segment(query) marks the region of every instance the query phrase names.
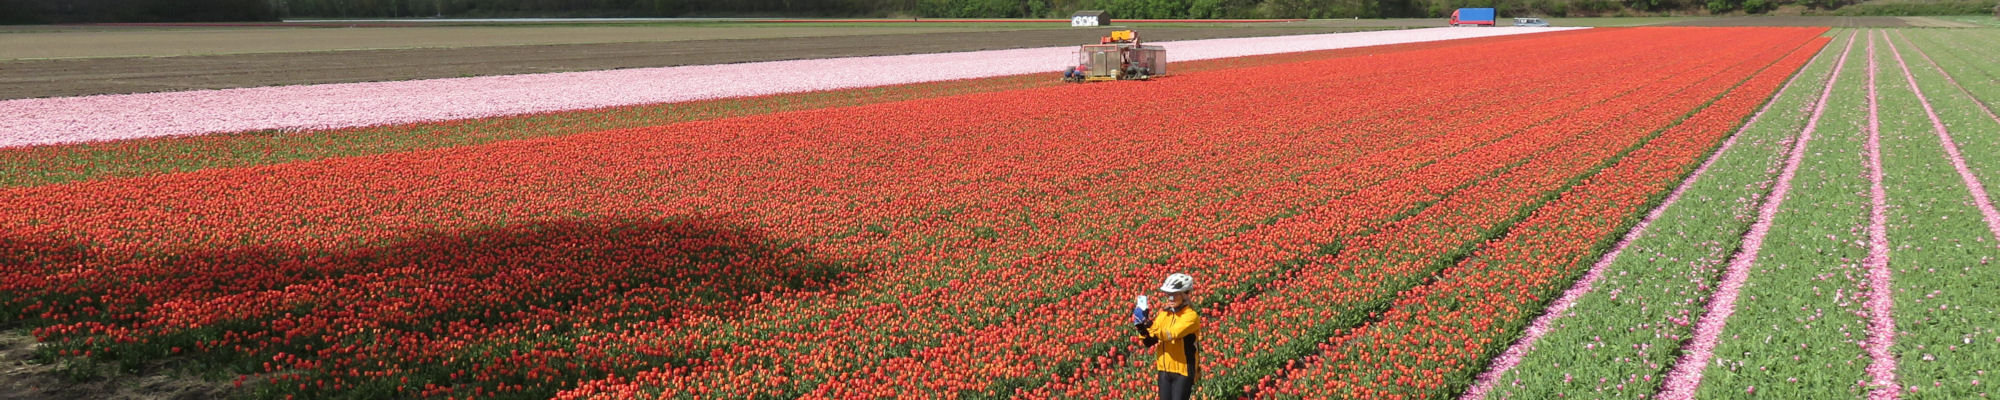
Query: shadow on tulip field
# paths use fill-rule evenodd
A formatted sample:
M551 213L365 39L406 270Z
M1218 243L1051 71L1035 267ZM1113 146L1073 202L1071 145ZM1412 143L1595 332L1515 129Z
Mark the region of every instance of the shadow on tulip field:
M47 369L73 387L106 378L167 374L225 379L240 373L262 378L277 370L315 380L353 364L387 361L401 364L402 376L419 383L452 384L456 372L498 367L483 351L540 346L560 347L584 336L617 332L639 322L655 323L700 315L728 319L756 301L759 293L840 286L863 267L819 260L803 248L725 221L700 218L639 220L586 218L509 224L461 231L419 232L366 244L324 249L296 243L133 252L114 251L99 243L0 233L0 264L26 266L0 272L0 330L36 329L42 343L33 362L68 367ZM329 345L391 339L433 344L434 350L412 355L391 350L396 343L322 359ZM688 361L641 357L640 362L614 368L556 371L564 383ZM372 392L396 397L394 385L384 379L337 392L365 397ZM280 355L306 357L307 362L274 369L265 363ZM132 333L115 337L89 333L88 326L109 326ZM49 382L48 377L0 377L0 387L31 378ZM469 326L485 331L476 340L462 338ZM548 343L519 343L524 336Z

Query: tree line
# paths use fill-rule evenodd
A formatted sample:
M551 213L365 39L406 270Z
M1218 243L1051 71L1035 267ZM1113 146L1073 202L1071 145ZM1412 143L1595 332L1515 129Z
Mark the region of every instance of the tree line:
M269 0L0 0L0 23L20 24L45 23L106 22L170 22L275 20L280 17Z
M1115 18L1353 18L1441 17L1460 7L1495 7L1505 16L1588 16L1711 13L1763 13L1784 5L1801 5L1807 10L1836 10L1862 0L0 0L0 23L247 21L305 18L523 17L924 17L947 18L1063 18L1080 9L1106 10ZM1958 13L1962 10L1991 10L1996 0L1949 0L1881 9L1880 14ZM1869 7L1858 7L1865 14L1874 14Z

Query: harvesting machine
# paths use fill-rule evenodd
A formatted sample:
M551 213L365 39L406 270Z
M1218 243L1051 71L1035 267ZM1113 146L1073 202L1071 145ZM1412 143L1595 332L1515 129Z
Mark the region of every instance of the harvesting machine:
M1136 32L1129 30L1120 30L1102 38L1099 44L1082 45L1077 52L1078 65L1065 70L1063 80L1070 82L1089 82L1123 80L1143 80L1166 74L1166 59L1164 47L1155 45L1143 45Z

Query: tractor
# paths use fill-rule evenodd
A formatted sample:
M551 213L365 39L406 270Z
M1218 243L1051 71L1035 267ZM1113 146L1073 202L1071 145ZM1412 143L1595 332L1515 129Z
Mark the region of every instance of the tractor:
M1144 80L1167 74L1165 47L1154 45L1143 45L1136 32L1129 30L1112 31L1109 36L1102 37L1099 44L1082 45L1077 52L1078 65L1065 70L1062 79L1068 82L1090 82L1124 80Z

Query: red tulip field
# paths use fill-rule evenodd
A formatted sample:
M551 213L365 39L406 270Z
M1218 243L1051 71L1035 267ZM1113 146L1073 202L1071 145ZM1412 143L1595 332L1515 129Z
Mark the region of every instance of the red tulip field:
M2000 178L2000 121L1981 111L2000 94L1984 31L1833 31L1823 28L1603 28L1194 61L1159 79L1066 85L1045 74L306 132L255 132L0 148L0 300L0 327L30 333L38 361L81 371L176 373L221 382L245 398L815 398L1154 398L1153 352L1131 333L1132 295L1150 293L1171 272L1195 276L1203 356L1196 398L1724 398L1774 393L1782 398L1985 397L2000 366L1994 286L2000 227L1981 183Z

